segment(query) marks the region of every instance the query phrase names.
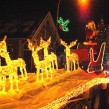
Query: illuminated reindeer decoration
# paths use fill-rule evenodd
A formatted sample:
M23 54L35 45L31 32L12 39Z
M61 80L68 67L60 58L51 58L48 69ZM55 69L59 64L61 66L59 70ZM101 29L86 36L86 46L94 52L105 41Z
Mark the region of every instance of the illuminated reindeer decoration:
M41 74L42 82L43 80L43 75L44 71L46 74L47 80L48 78L48 71L49 73L48 69L51 70L51 67L48 60L39 60L39 56L38 53L42 48L42 46L40 43L41 46L34 47L36 46L34 45L33 45L32 41L31 41L28 39L27 38L28 44L28 48L32 51L32 55L35 65L37 77L37 81L39 81L40 74ZM52 75L51 76L52 78Z
M6 74L3 72L7 72L3 70L1 66L0 67L0 89L1 91L5 91L6 89Z
M16 84L15 83L16 87L16 90L18 90L18 81L17 68L14 64L10 63L5 66L1 66L0 64L0 84L2 91L6 91L6 76L10 77L9 78L10 84L10 88L8 89L13 90L14 88L14 80ZM6 41L5 43L6 37L4 37L3 41L0 41L0 56L1 56L6 53L7 53L6 50L7 49L6 46Z
M19 90L18 85L18 78L17 71L17 67L10 65L6 66L0 66L0 85L2 89L2 92L6 91L6 78L8 75L10 84L9 90L14 90L14 82L16 87L17 88L15 88L17 92Z
M21 73L22 79L27 79L26 63L25 62L22 58L18 58L17 60L11 60L11 59L7 50L6 40L7 36L4 36L4 37L3 41L0 42L0 46L3 46L1 47L0 48L0 56L4 58L5 58L6 63L9 67L11 65L16 67L19 68Z
M70 45L66 45L68 44L66 43L61 39L60 40L61 44L65 47L66 59L66 70L68 71L72 70L72 64L74 66L74 70L76 70L76 64L79 66L78 62L79 64L78 60L79 62L78 58L78 55L76 53L72 53L71 55L70 50L70 48L76 44L77 40L71 42Z
M52 51L49 55L48 49L51 42L51 37L46 41L44 41L41 37L40 42L40 44L43 46L44 50L44 59L49 61L51 65L53 71L55 68L58 69L57 58L57 57Z

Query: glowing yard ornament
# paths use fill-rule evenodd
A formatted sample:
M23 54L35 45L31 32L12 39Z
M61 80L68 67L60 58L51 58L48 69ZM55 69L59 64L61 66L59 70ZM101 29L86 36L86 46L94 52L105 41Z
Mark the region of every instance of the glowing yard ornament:
M109 73L109 71L108 70L104 70L104 74L108 75Z
M43 82L43 74L45 66L45 61L40 61L39 59L38 52L43 48L41 46L37 46L36 49L32 43L32 41L31 41L28 39L27 38L28 44L28 48L32 51L32 55L35 65L37 77L38 78L36 78L38 83L40 74L41 72L41 78Z
M7 50L6 40L7 36L4 36L4 37L3 41L0 41L0 56L4 58L5 58L5 59L7 66L11 66L9 65L19 68L21 73L22 79L27 79L27 76L26 65L25 61L21 58L19 58L15 60L11 60L11 59Z
M65 32L68 32L69 30L69 28L67 27L70 21L69 19L65 20L62 19L64 18L59 17L59 19L57 21L59 25L59 28Z
M2 90L2 92L6 91L6 76L10 77L9 78L10 86L9 90L14 90L14 82L15 84L17 92L18 90L18 78L17 71L17 67L13 66L11 64L7 66L0 66L0 87Z
M79 66L78 62L79 64L78 60L79 62L78 58L78 55L76 53L72 53L71 55L70 50L70 48L76 44L77 40L71 42L70 45L66 45L68 44L66 43L61 39L60 38L61 44L65 47L66 59L66 70L68 71L72 70L72 62L74 66L74 70L76 70L76 64Z
M96 60L94 60L94 55L92 47L90 50L90 62L88 66L88 70L87 68L88 73L94 73L92 72L102 71L103 69L103 64L102 66L103 62L104 54L106 43L104 43L106 42L102 43L99 54Z
M89 21L86 25L86 40L90 40L88 41L92 42L92 40L96 40L98 36L99 32L96 28L96 25L94 21Z
M55 100L50 103L49 103L45 106L39 109L62 109L60 107L64 108L62 106L67 104L71 99L72 98L76 97L82 94L83 94L83 92L87 91L87 90L96 85L100 84L109 83L109 78L105 78L101 77L103 78L99 77L96 77L96 78L89 80L91 81L86 81L84 84L79 86L80 87L74 88L67 93L63 96ZM79 82L78 83L79 85Z
M48 60L48 63L47 63L50 69L49 70L50 73L52 73L52 69L51 71L52 66L52 62L50 61L51 59L51 57L47 58L48 56L48 46L50 45L51 41L51 36L46 43L46 41L44 41L41 37L40 42L41 46L43 43L44 53L44 60ZM46 73L47 78L48 80L48 70Z
M57 58L57 57L54 53L50 53L49 55L48 50L48 49L51 42L51 37L46 41L44 41L41 37L40 42L40 43L44 49L44 60L47 60L49 67L50 67L49 72L45 72L47 73L47 80L48 78L48 73L50 73L51 74L51 78L52 80L52 73L56 66L56 69L58 69Z
M46 41L44 41L41 37L40 42L40 43L44 49L44 59L49 61L51 65L50 65L52 68L53 71L55 68L58 69L57 58L57 57L53 52L49 54L48 52L49 46L51 42L51 37Z
M41 74L41 77L42 83L44 79L43 76L44 71L46 73L46 77L48 77L48 69L51 69L51 67L48 60L44 60L46 59L40 61L39 59L38 52L43 48L41 44L39 45L41 46L37 46L35 49L35 47L29 39L27 39L28 43L28 48L32 51L32 55L35 65L37 77L37 83L39 80Z
M5 91L6 89L6 74L3 74L4 70L3 72L1 65L0 67L0 89L1 91Z
M78 55L76 53L72 53L69 58L68 58L69 64L71 66L71 68L70 68L71 72L72 70L76 70L79 67L79 58ZM73 66L73 69L72 69L72 66ZM76 65L78 65L76 66ZM77 68L76 67L77 67Z

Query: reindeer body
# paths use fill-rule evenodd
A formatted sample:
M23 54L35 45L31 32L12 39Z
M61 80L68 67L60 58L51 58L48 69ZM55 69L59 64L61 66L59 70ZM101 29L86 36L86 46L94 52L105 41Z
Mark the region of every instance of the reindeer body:
M41 74L42 76L41 77L43 82L43 73L45 72L46 74L47 80L48 78L48 72L52 70L51 69L50 62L46 59L40 61L39 58L38 53L42 48L42 46L39 46L35 47L29 39L27 39L28 43L28 48L32 51L32 55L34 62L36 70L37 78L37 82L39 79L39 74Z
M69 46L68 44L67 46L67 42L66 44L61 38L61 44L65 47L66 59L66 70L68 71L72 70L72 63L74 66L74 70L76 70L75 65L77 63L79 66L78 61L78 55L76 53L72 53L71 55L70 50L70 48L76 44L77 40L76 41L72 41ZM77 61L78 62L76 62L76 61Z
M6 78L8 75L10 83L10 88L8 89L13 90L14 88L14 80L15 82L16 90L18 90L18 81L17 68L14 66L9 65L5 66L0 66L0 84L2 91L6 91Z
M4 58L5 58L6 63L8 66L12 65L10 66L14 66L20 69L21 74L22 78L27 78L26 64L24 60L21 58L19 58L15 60L11 60L11 59L7 50L7 46L5 41L6 39L6 37L4 37L3 41L0 42L0 56Z
M79 60L77 59L79 59L77 54L76 53L72 53L68 58L69 63L71 67L70 68L71 72L73 70L76 70L76 67L78 68L79 66ZM73 65L73 69L72 68ZM78 66L76 66L76 65L77 65Z
M53 52L49 54L48 51L49 46L51 42L51 37L46 41L45 41L41 38L40 42L42 46L44 49L44 59L49 61L50 65L52 68L53 71L55 68L58 69L57 58L57 57Z

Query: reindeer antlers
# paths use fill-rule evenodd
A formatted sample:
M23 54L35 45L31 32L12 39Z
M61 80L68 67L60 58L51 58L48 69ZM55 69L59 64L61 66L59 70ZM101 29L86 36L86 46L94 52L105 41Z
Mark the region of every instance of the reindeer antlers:
M6 34L3 39L3 41L6 41L7 37Z
M63 46L67 46L67 42L66 44L65 41L64 42L61 38L60 41Z
M43 40L41 36L40 38L40 45L46 47L44 46L49 46L51 41L51 37L48 37L50 38L46 41Z
M74 40L76 41L72 41L69 46L70 48L75 45L76 45L76 44L78 40Z
M77 43L78 40L73 41L69 44L71 45L66 45L68 44L64 42L66 41L63 41L61 38L60 40L61 44L66 47L67 46L72 47L73 46Z
M75 45L76 44L78 40L74 40L76 41L73 41L69 44L71 45Z
M47 41L51 42L51 37L48 37L50 38L46 41L49 42Z
M27 42L30 43L30 39L27 39Z

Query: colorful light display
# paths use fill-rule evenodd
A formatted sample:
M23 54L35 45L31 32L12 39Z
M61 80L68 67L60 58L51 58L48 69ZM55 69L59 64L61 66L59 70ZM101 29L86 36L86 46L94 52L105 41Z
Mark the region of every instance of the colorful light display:
M79 0L80 5L86 5L88 2L88 0Z
M66 45L68 44L66 43L61 39L60 40L61 44L65 47L66 59L66 70L69 72L71 69L72 71L72 65L74 65L74 68L73 69L76 70L76 63L79 67L79 63L78 56L76 53L72 53L71 55L70 50L70 48L75 45L76 45L77 40L71 42L70 45Z
M17 92L19 90L18 85L18 81L17 68L16 66L8 65L6 66L0 66L0 88L2 92L2 93L6 91L6 85L7 87L6 81L6 77L9 76L10 86L8 90L14 90L14 88ZM14 87L14 82L16 87L15 89Z
M7 36L4 36L3 42L2 40L0 43L0 56L4 58L5 58L6 63L8 66L12 65L10 66L14 66L18 68L19 68L21 73L22 79L27 79L28 77L27 76L26 65L25 61L21 58L19 58L16 60L11 60L11 59L7 50L6 40Z
M32 56L34 60L36 70L37 78L37 83L39 80L41 74L42 82L44 81L43 73L46 73L46 77L48 80L49 76L51 81L52 79L52 73L54 69L54 65L56 65L56 69L58 69L57 62L57 58L55 54L54 53L48 54L48 46L50 45L51 39L50 37L47 41L45 41L42 39L41 38L40 46L35 47L35 45L33 45L31 41L28 39L27 38L28 43L28 47L32 52ZM38 52L42 49L44 48L44 60L39 61L41 60L39 60Z
M38 86L40 93L38 93L38 97L35 98L38 98L45 99L41 96L46 94L43 93L45 93L44 91L48 92L51 91L51 95L58 92L55 91L60 91L60 88L63 88L61 87L57 87L57 84L61 86L61 82L65 83L67 87L68 83L65 81L67 81L71 80L70 83L77 73L77 76L76 77L81 76L81 72L79 73L80 69L77 71L74 70L76 70L76 66L77 64L79 68L79 59L77 54L76 53L72 53L71 55L70 48L77 44L77 40L73 41L68 45L66 42L61 39L60 40L61 44L65 47L66 59L66 65L67 71L70 71L69 73L64 73L64 71L61 71L63 72L59 74L60 71L54 75L53 76L53 72L55 69L58 70L57 60L57 56L53 53L49 53L49 51L48 51L51 41L51 37L46 41L41 38L40 40L40 44L36 46L30 39L27 39L28 43L28 47L32 52L32 56L34 60L36 71L36 75L37 82L40 82L41 79L41 84L37 83L37 84L32 83L37 86ZM57 96L60 94L58 94L54 97L50 99L49 100L49 102L45 102L42 107L42 102L41 105L37 108L44 109L57 109L68 102L71 98L76 97L84 92L90 88L94 86L102 83L105 84L109 83L109 78L104 74L104 76L103 77L99 76L96 76L91 78L87 77L85 78L86 75L84 73L84 81L82 85L77 85L75 89L71 87L64 90L62 91L64 92L61 96ZM19 81L17 73L17 68L19 64L16 62L21 62L19 59L15 61L10 59L8 52L7 54L6 38L5 36L3 40L3 41L0 42L0 56L4 57L6 59L7 65L5 66L0 66L0 83L2 91L3 92L7 91L6 90L6 76L9 76L10 87L9 90L14 90L14 84L15 82L16 90L20 90L19 89L18 85ZM106 43L103 43L101 46L99 54L97 59L95 62L93 55L93 49L91 49L90 53L91 57L91 61L88 67L89 73L94 71L98 71L96 69L92 69L93 65L97 64L98 66L100 63L100 71L101 71L103 66L102 65L104 54L105 47ZM44 60L39 60L39 56L38 53L40 50L44 50ZM49 94L45 97L47 100L48 96L50 98L50 93L46 93ZM35 102L31 100L35 105L34 106L34 107L39 105L34 103L36 102L35 100ZM73 70L75 71L73 76L71 75L74 73L70 72ZM46 78L47 82L44 82L44 78L45 80ZM87 73L89 77L90 75L91 77L92 73L91 75ZM26 92L30 94L31 91ZM24 100L25 102L25 104L27 104L26 100ZM52 81L48 81L48 78L49 80L53 80ZM52 88L51 90L51 86L53 86ZM29 97L32 98L33 100L33 97ZM29 85L31 85L30 82ZM76 85L74 84L73 84L74 86ZM74 68L71 67L73 66ZM103 72L106 73L105 71ZM53 79L54 76L54 81ZM80 79L79 82L80 84ZM33 94L33 89L32 92ZM68 76L68 80L67 79Z
M92 47L90 50L90 62L88 66L88 70L87 68L88 73L94 73L92 72L102 71L103 69L103 62L104 54L106 43L104 42L101 46L100 51L96 60L94 60L94 55Z
M91 9L90 4L90 0L77 0L78 10L78 17L79 17L81 22L86 22L84 21L89 20L90 16L90 7Z
M19 90L18 85L18 79L17 68L17 66L18 68L17 63L13 63L9 56L8 52L7 51L6 41L5 43L6 39L6 35L3 40L4 41L0 41L0 56L5 58L6 60L7 65L5 66L0 66L0 86L2 87L0 87L2 91L2 93L6 91L6 77L8 76L9 77L10 85L9 89L7 90L14 90L14 83L15 81L16 90L18 91Z
M67 27L70 22L70 20L69 19L65 20L64 21L62 17L59 17L59 19L57 21L59 25L60 30L65 31L63 32L68 32L69 30L69 28Z
M92 81L86 82L83 86L76 88L78 89L68 92L70 93L64 94L66 95L56 100L41 108L39 109L57 109L63 105L65 105L68 101L70 99L74 97L76 97L84 92L94 86L100 84L105 83L109 83L109 78L98 78L100 77L90 80Z
M45 60L49 60L51 64L52 65L50 65L53 71L55 68L58 69L57 57L53 52L51 53L48 52L51 41L51 37L46 41L44 41L41 37L40 44L43 46L44 50L44 58Z
M86 36L86 41L88 41L92 42L93 39L93 42L97 41L99 32L100 31L96 29L96 25L94 21L89 21L86 25L86 30L85 28Z
M44 60L42 61L39 60L38 51L40 51L42 48L41 46L38 46L35 48L33 44L32 41L30 41L29 39L26 40L28 41L28 47L32 51L32 57L33 57L34 63L36 69L36 74L38 75L36 76L37 82L39 81L39 78L41 78L41 80L43 83L44 79L43 79L43 73L46 66L45 65L46 65L46 62ZM46 69L47 70L47 69ZM41 76L41 77L40 76Z

